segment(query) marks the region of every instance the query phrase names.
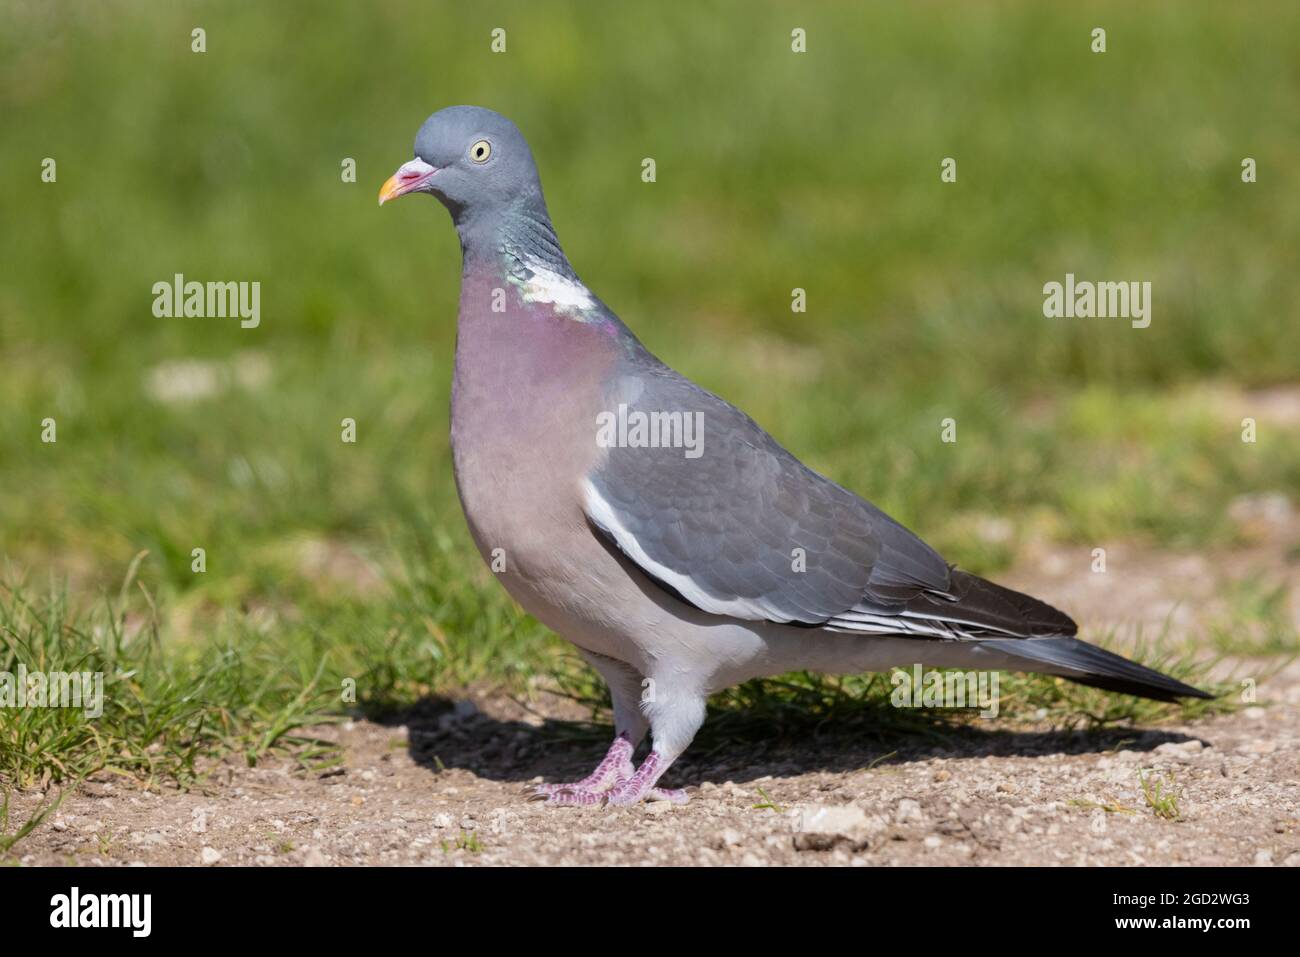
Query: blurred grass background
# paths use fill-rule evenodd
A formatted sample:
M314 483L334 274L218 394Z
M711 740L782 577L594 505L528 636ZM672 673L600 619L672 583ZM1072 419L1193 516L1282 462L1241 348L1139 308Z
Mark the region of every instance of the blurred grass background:
M483 104L514 118L532 143L556 226L578 271L662 359L745 409L809 464L875 501L962 565L991 574L1031 538L1101 546L1119 537L1163 547L1216 548L1234 541L1226 506L1240 495L1300 488L1300 434L1262 419L1258 444L1240 442L1240 421L1269 396L1299 384L1297 236L1300 232L1300 8L1292 3L938 3L621 5L581 3L3 2L0 15L0 546L10 584L65 581L74 606L118 587L133 556L148 551L136 577L158 601L168 641L267 634L282 660L335 655L329 674L362 674L384 702L455 683L536 674L557 646L511 605L471 548L452 485L446 426L460 252L444 210L424 197L377 209L377 186L405 159L424 116L451 103ZM1041 286L1070 272L1089 280L1151 280L1155 298L1150 329L1111 320L1045 320ZM151 286L178 273L189 279L262 281L261 327L244 331L236 319L155 319ZM9 662L65 613L61 585L42 613L10 595ZM958 420L958 443L938 442L941 418ZM940 184L940 161L957 158L958 183ZM1259 183L1240 182L1244 156L1258 160ZM791 28L807 29L807 54L790 52ZM792 288L807 289L808 313L790 312ZM357 419L358 443L340 442L342 418ZM57 419L58 443L40 443L43 418ZM1108 30L1108 52L1089 51L1095 26ZM640 181L642 158L657 160L657 183ZM57 160L57 183L40 182L43 158ZM207 572L190 571L192 548L207 550ZM507 30L507 52L490 52L493 28ZM193 28L206 30L207 53L190 52ZM356 159L357 183L340 180L343 159ZM983 534L991 515L1010 533Z

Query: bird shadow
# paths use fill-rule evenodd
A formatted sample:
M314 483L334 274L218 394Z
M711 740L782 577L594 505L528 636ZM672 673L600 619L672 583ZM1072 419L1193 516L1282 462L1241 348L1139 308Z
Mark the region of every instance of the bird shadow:
M967 723L947 725L940 722L914 728L872 728L867 718L830 726L823 720L782 720L777 728L738 727L723 716L712 716L704 725L691 748L674 764L665 781L672 786L697 786L707 782L747 782L771 776L793 776L817 772L843 773L937 759L976 760L988 757L1037 757L1099 753L1122 750L1148 752L1163 744L1195 740L1193 736L1170 730L1133 728L1018 730ZM585 777L600 759L613 735L612 727L598 722L543 718L529 720L499 719L446 698L425 698L409 708L377 718L382 725L407 727L408 753L415 763L435 774L456 768L497 783L522 783L538 778L557 782Z

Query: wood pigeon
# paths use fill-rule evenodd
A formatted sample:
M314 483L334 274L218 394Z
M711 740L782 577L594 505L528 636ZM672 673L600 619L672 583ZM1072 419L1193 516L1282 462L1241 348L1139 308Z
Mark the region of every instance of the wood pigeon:
M449 210L464 253L450 417L456 485L473 540L521 607L571 642L610 686L616 737L602 763L583 781L536 786L532 797L560 806L629 805L648 798L684 802L685 792L658 787L659 778L690 743L704 719L708 695L739 682L794 670L853 673L924 663L939 667L1035 671L1114 691L1167 701L1206 693L1077 639L1073 620L1043 602L954 568L919 538L861 497L809 469L740 410L674 371L649 352L623 322L577 277L552 226L531 150L515 124L488 109L456 105L433 114L420 126L410 159L382 186L379 203L410 193L431 193ZM649 730L654 745L638 767L632 757Z

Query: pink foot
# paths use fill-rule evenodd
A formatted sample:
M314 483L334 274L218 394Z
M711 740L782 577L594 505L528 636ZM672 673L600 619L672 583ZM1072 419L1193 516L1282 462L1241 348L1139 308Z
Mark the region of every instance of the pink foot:
M630 805L643 800L685 804L690 799L684 790L660 788L653 785L663 770L659 756L653 751L639 769L634 770L631 757L635 749L625 735L620 735L612 744L606 756L592 773L580 781L568 783L546 783L528 786L525 790L531 801L540 801L552 806L591 807L607 804Z
M602 806L605 802L606 797L605 792L579 788L574 785L556 787L563 788L546 794L538 793L531 796L529 801L544 801L548 806L567 807L593 807Z
M628 800L624 802L616 802L611 798L618 786L613 790L598 791L587 789L580 789L575 785L557 786L558 790L545 794L535 794L529 800L544 801L548 806L569 807L594 807L609 804L634 804L637 800ZM664 801L675 804L686 804L690 798L684 790L652 787L638 800L655 801Z
M547 800L547 803L562 804L572 806L587 806L600 801L552 801L548 799L561 794L582 794L591 793L599 795L633 775L632 755L635 750L626 735L619 735L611 745L605 757L591 774L579 781L567 783L545 783L528 786L525 791L533 801Z
M659 788L654 785L667 767L658 752L651 751L638 769L628 778L618 783L605 794L607 803L612 806L629 806L644 800L662 800L678 804L685 804L689 799L684 790Z
M646 794L644 799L648 801L665 801L674 804L685 804L689 802L689 796L684 789L673 789L656 787L650 789Z

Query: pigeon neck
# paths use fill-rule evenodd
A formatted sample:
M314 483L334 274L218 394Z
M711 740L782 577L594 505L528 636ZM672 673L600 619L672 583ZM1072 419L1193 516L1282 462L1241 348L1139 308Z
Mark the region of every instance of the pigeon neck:
M577 281L577 276L564 253L543 202L537 197L509 208L474 215L465 210L452 213L461 243L465 271L481 265L503 268L506 273L538 266L565 278Z

